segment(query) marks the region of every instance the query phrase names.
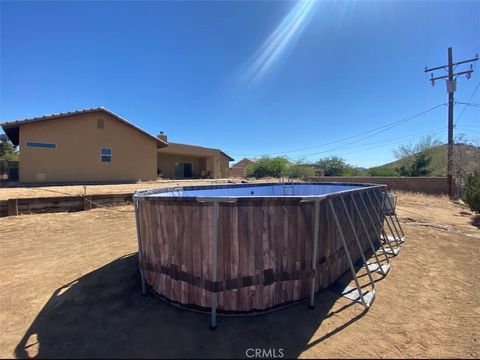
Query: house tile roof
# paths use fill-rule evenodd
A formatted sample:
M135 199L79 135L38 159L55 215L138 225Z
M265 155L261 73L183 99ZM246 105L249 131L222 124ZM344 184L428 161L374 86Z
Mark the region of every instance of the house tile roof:
M36 117L0 123L0 125L14 145L18 145L19 141L19 133L18 128L22 125L37 122L48 120L66 118L72 116L96 112L102 112L112 116L126 125L156 141L158 147L164 147L168 146L168 143L149 133L131 123L122 117L103 107L92 108L62 113L40 116L42 117Z

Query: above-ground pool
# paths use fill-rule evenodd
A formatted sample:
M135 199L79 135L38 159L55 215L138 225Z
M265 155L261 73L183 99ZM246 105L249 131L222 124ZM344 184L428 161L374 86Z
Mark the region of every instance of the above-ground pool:
M318 183L270 183L214 186L196 186L139 191L134 195L139 243L139 257L142 281L162 297L176 303L197 309L212 309L229 313L259 312L305 299L334 282L351 266L349 258L355 263L370 249L372 243L378 244L382 226L381 208L382 194L386 189L385 185Z

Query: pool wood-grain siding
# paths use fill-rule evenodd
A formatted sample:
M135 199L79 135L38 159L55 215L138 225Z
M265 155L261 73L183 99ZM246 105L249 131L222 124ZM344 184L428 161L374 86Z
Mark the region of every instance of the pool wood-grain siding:
M310 291L310 280L315 274L315 292L326 288L349 269L348 264L327 199L321 200L316 261L317 269L312 271L312 247L314 224L314 202L302 202L297 198L282 197L268 198L239 198L233 203L219 202L218 239L218 262L215 270L213 266L213 235L214 207L211 202L199 202L191 198L165 199L157 197L145 197L138 201L141 254L141 266L147 284L156 292L171 301L186 305L208 309L211 305L211 292L218 293L218 310L223 311L243 312L264 310L280 305L307 298ZM327 197L332 201L354 262L358 261L361 256L339 196L343 196L364 252L371 250L352 200L351 193L356 199L361 212L364 207L359 199L362 195L373 216L375 204L370 204L365 192L380 191L376 188ZM375 243L382 225L376 221L374 228L363 213L370 237ZM217 271L217 282L213 282L213 271Z

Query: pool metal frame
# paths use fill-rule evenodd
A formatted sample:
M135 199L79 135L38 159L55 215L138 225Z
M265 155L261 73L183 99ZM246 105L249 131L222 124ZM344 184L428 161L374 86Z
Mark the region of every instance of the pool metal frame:
M311 195L301 196L288 194L281 196L195 196L173 196L155 197L156 199L169 200L195 200L201 203L212 203L214 212L213 221L212 258L213 273L212 281L216 282L217 278L218 236L219 203L233 203L242 198L295 198L302 202L314 202L314 226L312 240L312 273L309 302L309 308L315 308L315 289L316 263L319 223L320 216L319 211L321 202L326 200L334 219L335 225L347 257L349 268L355 284L354 288L346 287L341 294L355 302L359 302L367 309L371 307L376 295L376 286L371 272L377 272L383 276L387 275L391 268L389 257L398 255L401 243L405 242L405 235L396 214L395 209L389 198L386 185L349 183L319 183L290 182L282 184L285 192L286 187L291 188L295 185L333 185L362 186L357 188L320 195ZM193 190L204 190L220 188L251 187L279 185L274 183L264 183L260 184L243 184L212 186L198 186L176 187L151 190L137 190L133 196L135 211L137 232L139 267L141 279L142 294L146 294L147 288L144 273L140 264L143 259L138 203L140 198L159 193L174 192ZM343 210L354 235L354 240L360 251L362 264L366 271L372 291L364 291L360 285L356 272L338 216L332 203L332 198L340 198ZM363 215L354 196L365 192L368 200L372 206L375 217L381 226L381 233L377 235L378 251L370 238ZM375 263L367 263L358 235L344 199L346 195L350 197L354 205L354 209L360 220L363 230L367 236L369 246L373 253ZM217 292L211 291L211 315L210 328L214 330L217 326ZM371 225L374 226L375 222L363 197L359 196ZM379 250L387 263L382 265L377 253ZM386 201L390 204L389 212L386 208ZM385 223L391 235L387 235ZM374 190L371 197L369 190ZM380 214L376 209L381 209ZM387 250L384 245L388 246Z

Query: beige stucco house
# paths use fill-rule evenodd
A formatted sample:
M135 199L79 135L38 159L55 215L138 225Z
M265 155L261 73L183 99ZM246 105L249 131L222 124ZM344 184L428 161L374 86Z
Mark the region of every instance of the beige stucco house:
M234 160L222 151L218 149L209 148L192 145L168 142L168 146L163 148L158 148L158 170L159 176L169 178L227 178L229 175L229 162ZM167 137L161 133L158 137L167 142Z
M23 183L88 182L126 182L148 180L156 180L159 173L166 177L228 177L228 156L219 150L187 145L168 143L163 135L154 136L134 125L125 119L104 108L96 108L2 123L0 125L12 143L19 146L20 162L19 181ZM160 152L170 147L168 152Z

